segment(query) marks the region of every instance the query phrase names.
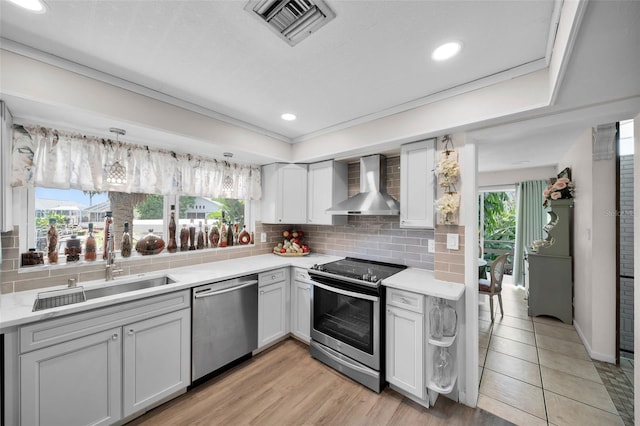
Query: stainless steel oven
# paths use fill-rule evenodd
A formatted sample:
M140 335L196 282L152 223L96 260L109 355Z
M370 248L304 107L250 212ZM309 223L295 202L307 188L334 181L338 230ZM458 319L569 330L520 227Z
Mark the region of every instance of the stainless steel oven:
M381 315L381 306L384 306L384 292L381 286L381 280L405 268L401 265L393 265L350 258L324 265L315 265L309 272L312 281L311 302L311 337L310 352L312 356L375 391L380 392L384 386L384 315Z

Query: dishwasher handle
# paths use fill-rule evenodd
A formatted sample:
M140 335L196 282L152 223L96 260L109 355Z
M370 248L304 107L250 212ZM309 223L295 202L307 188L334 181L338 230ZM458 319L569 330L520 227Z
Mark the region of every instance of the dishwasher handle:
M221 290L213 290L198 292L194 293L194 298L196 299L208 297L222 294L248 287L252 285L256 285L258 282L256 279L251 281L243 282L241 285L235 286Z

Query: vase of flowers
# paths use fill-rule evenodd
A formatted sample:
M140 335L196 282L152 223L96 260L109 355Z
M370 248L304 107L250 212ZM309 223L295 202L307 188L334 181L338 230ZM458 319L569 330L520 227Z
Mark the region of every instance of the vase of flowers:
M565 199L569 199L574 198L575 187L572 181L565 177L561 177L547 187L543 192L543 200L544 198L543 206L547 207L550 201L554 200Z

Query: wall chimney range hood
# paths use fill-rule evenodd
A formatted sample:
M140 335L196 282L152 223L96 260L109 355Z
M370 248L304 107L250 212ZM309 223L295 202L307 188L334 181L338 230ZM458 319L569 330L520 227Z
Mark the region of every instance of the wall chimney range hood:
M336 215L399 215L400 209L398 201L386 193L386 157L379 155L372 155L360 158L360 192L357 194L337 204L326 210L326 212Z

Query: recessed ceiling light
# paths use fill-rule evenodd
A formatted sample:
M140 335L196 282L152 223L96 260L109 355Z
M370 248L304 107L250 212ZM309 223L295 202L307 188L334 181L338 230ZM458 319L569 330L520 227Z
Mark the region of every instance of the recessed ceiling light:
M296 115L291 113L285 113L281 115L281 118L286 121L292 121L296 119Z
M456 55L461 50L462 44L459 42L449 42L440 46L433 51L432 55L432 59L436 61L442 61L450 58Z
M10 2L27 10L32 12L39 13L44 13L46 10L45 3L41 0L9 0Z

